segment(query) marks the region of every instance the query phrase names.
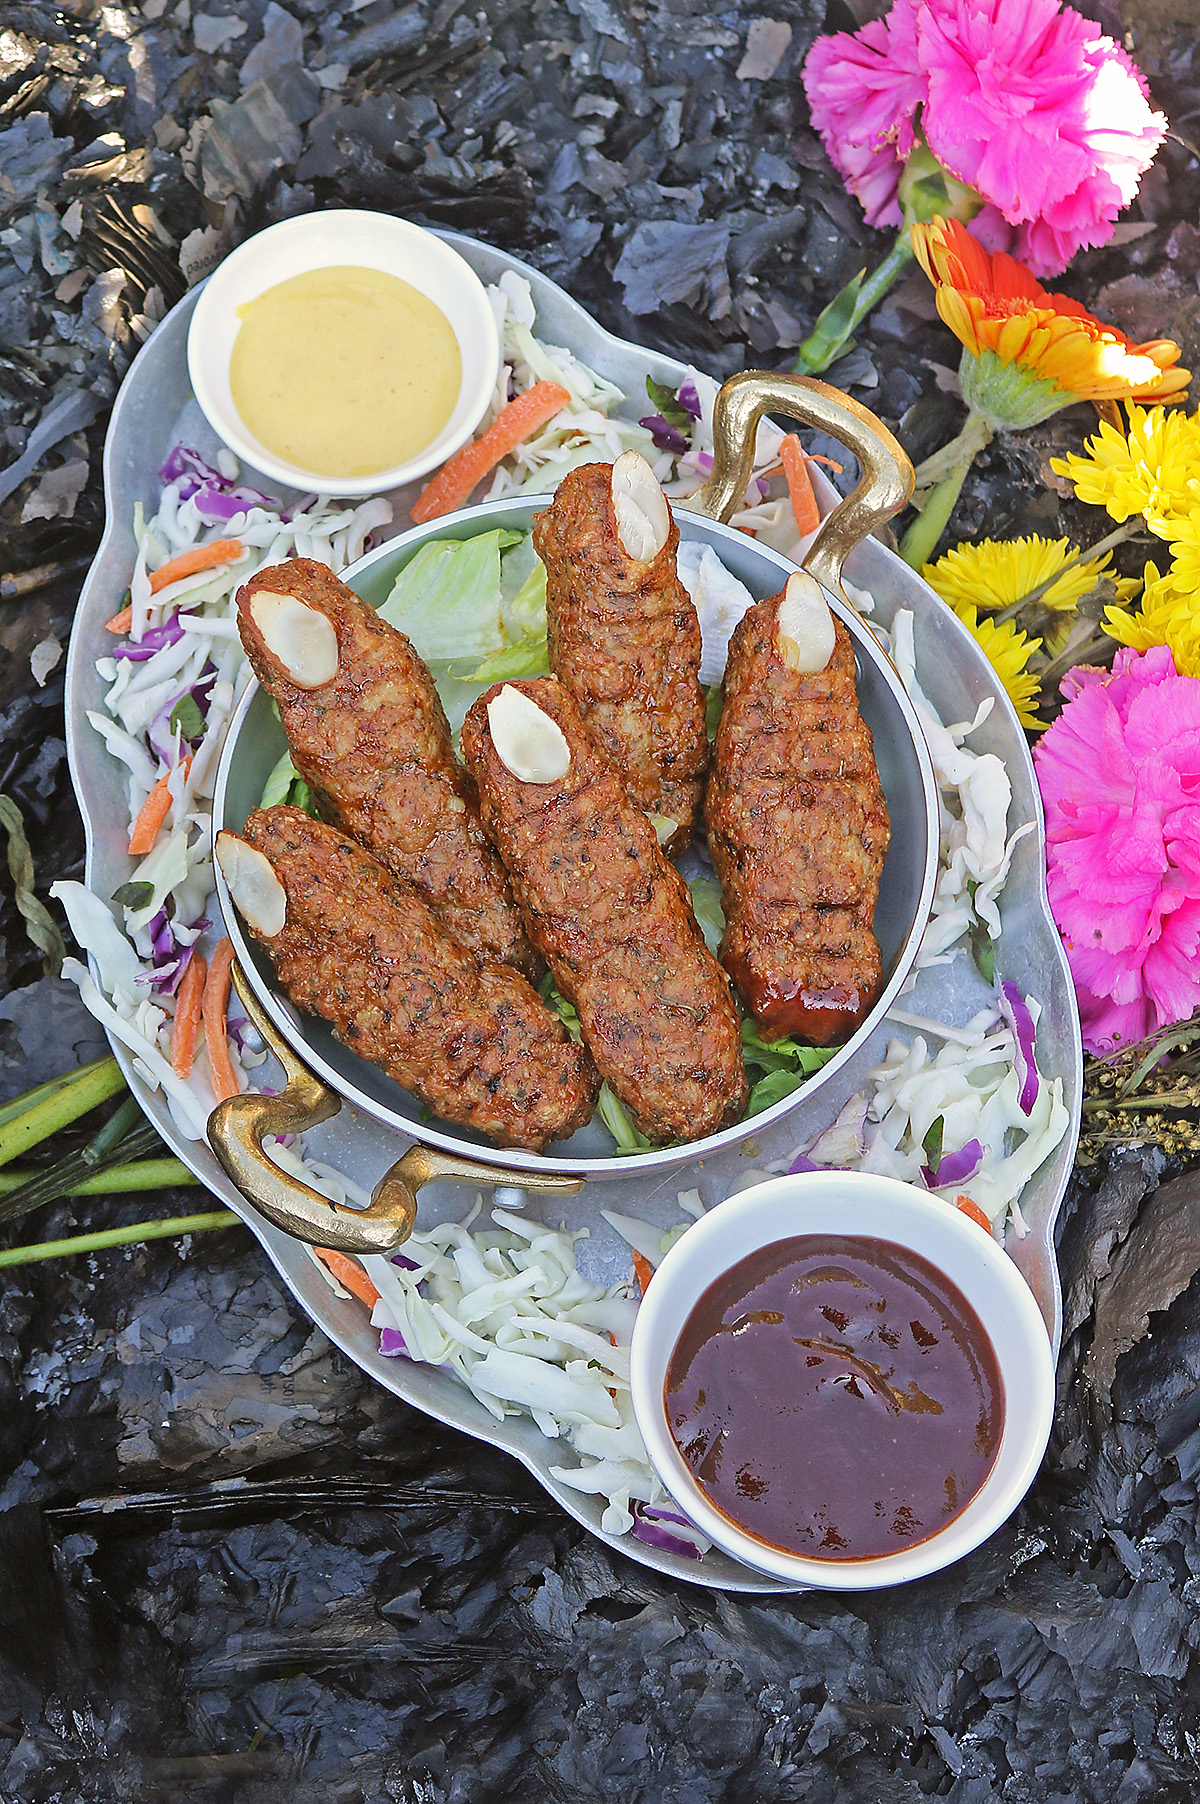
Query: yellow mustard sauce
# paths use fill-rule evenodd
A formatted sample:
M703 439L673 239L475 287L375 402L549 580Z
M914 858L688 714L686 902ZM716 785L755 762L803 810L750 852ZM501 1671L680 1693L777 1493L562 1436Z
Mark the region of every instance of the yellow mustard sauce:
M241 323L231 354L230 381L233 403L250 433L268 450L312 473L347 478L390 469L417 455L436 438L453 413L461 385L461 356L454 332L442 309L412 286L392 275L364 267L344 266L309 271L279 283L237 310Z

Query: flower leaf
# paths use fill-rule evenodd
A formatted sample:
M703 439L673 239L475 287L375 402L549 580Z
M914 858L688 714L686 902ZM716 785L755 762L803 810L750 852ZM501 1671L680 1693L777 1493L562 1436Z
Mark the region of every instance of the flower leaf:
M8 836L7 863L13 881L16 906L25 920L28 938L45 956L45 969L48 975L58 975L66 949L61 931L43 904L34 893L34 867L19 808L8 796L0 794L0 821Z

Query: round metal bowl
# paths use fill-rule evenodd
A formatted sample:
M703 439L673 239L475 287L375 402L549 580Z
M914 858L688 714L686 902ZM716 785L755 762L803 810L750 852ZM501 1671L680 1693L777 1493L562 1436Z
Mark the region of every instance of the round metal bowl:
M931 761L917 717L888 656L863 620L837 593L841 556L822 569L818 543L810 560L855 643L860 709L874 736L875 753L892 826L890 847L882 873L874 925L882 954L884 982L876 1004L854 1034L803 1088L751 1119L687 1144L614 1158L611 1138L597 1120L540 1155L496 1147L475 1132L437 1120L380 1069L341 1045L325 1022L300 1014L279 990L266 954L246 934L218 870L217 889L225 924L251 991L267 1020L322 1084L392 1129L441 1152L514 1173L577 1178L649 1176L737 1144L783 1115L836 1074L879 1025L912 967L931 907L938 859L939 803ZM287 741L266 693L255 683L245 694L229 728L216 783L213 830L241 831ZM400 572L425 542L434 538L464 539L499 527L526 530L551 497L521 497L466 509L400 535L368 554L344 574L348 585L372 606L382 606ZM756 599L779 592L794 564L745 535L693 509L713 502L708 484L697 501L675 511L682 539L709 544ZM216 1147L237 1182L241 1180L220 1145ZM736 474L724 486L740 495ZM844 549L860 535L843 533Z

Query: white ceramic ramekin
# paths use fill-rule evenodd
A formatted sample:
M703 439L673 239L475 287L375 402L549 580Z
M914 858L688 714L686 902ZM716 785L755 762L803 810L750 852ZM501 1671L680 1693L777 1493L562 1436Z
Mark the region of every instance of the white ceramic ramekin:
M495 319L482 282L461 256L430 232L393 216L362 210L328 210L288 219L248 239L225 259L210 278L195 307L188 334L188 369L195 398L216 434L242 459L258 470L292 486L329 495L365 495L390 490L434 470L464 444L479 423L494 392L499 366L499 341ZM300 467L276 455L252 437L234 406L229 377L232 349L240 324L236 310L277 284L314 269L349 265L381 271L407 282L440 306L455 332L462 360L462 376L457 403L444 429L419 455L400 465L365 476L337 477Z
M744 1192L710 1210L671 1247L650 1283L638 1313L631 1348L632 1401L649 1456L668 1491L703 1533L730 1555L780 1579L823 1589L855 1590L888 1586L927 1576L966 1555L996 1530L1017 1506L1037 1473L1052 1425L1055 1392L1053 1360L1044 1322L1028 1286L1000 1245L966 1215L926 1192L886 1177L849 1172L824 1171L781 1177ZM869 1559L819 1560L784 1552L743 1531L716 1509L693 1478L671 1436L664 1399L664 1381L671 1352L694 1305L712 1283L737 1262L766 1245L807 1234L834 1234L892 1242L924 1257L957 1286L977 1314L998 1358L1005 1396L1004 1434L992 1470L974 1499L945 1528L905 1550Z

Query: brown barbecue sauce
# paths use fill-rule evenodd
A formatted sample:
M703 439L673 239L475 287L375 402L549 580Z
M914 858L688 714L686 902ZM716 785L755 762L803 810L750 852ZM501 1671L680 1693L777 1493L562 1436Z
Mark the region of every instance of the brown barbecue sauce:
M689 1315L668 1364L664 1395L670 1430L690 1471L713 1505L738 1527L770 1546L809 1558L855 1560L895 1553L927 1539L959 1514L982 1487L997 1455L1004 1423L1004 1390L995 1352L975 1312L960 1291L923 1257L891 1243L869 1238L806 1235L774 1243L741 1260L705 1291Z

